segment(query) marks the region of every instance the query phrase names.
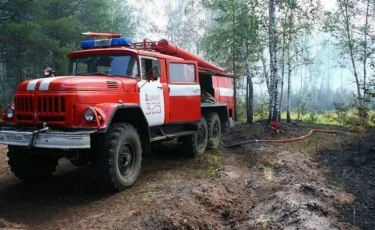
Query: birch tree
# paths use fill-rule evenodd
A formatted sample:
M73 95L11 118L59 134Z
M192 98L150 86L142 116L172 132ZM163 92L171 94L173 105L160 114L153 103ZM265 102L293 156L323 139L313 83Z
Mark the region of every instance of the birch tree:
M284 0L279 5L281 9L282 16L280 28L281 32L281 55L280 59L281 71L281 82L280 91L281 89L279 104L279 119L281 118L281 114L284 91L284 84L285 74L287 74L287 101L286 105L287 115L287 121L290 122L290 111L291 107L290 104L291 82L292 73L293 69L297 68L300 64L294 64L291 55L296 56L299 52L292 52L292 50L296 51L296 42L300 39L301 35L306 34L310 37L309 31L313 30L319 23L320 8L321 8L319 0ZM306 64L306 60L302 61Z
M279 102L279 87L280 89L279 83L278 66L277 47L278 41L277 36L276 13L276 0L269 0L269 41L270 63L270 85L271 99L271 103L270 120L278 120L280 111L278 106Z
M254 64L259 58L257 54L259 47L260 40L259 36L260 24L259 17L257 14L257 9L259 2L254 0L204 0L206 8L212 12L214 23L210 23L210 26L206 32L203 41L205 52L205 56L208 60L212 60L225 68L229 71L235 74L236 97L246 101L246 120L249 124L253 122L253 92Z
M358 109L359 107L362 111L366 105L366 101L367 97L366 93L366 89L368 82L369 60L374 57L375 45L374 41L370 35L375 33L373 25L374 21L372 16L371 18L370 12L374 10L374 2L370 0L337 0L338 10L334 12L327 13L327 20L326 27L337 40L338 41L337 46L341 49L341 53L345 58L345 62L343 63L352 72L356 87L357 101Z

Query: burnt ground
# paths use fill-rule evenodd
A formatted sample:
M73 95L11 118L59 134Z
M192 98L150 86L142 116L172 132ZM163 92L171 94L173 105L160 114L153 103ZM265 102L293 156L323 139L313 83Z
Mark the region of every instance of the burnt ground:
M375 229L375 148L374 137L369 136L362 141L355 141L352 143L344 146L340 149L333 149L322 151L320 157L322 164L329 168L330 174L330 181L338 187L352 194L356 197L356 202L351 205L340 209L341 213L347 221L358 226L362 229Z
M131 189L115 194L103 194L98 188L92 175L92 165L76 168L66 161L62 159L57 171L51 181L38 185L26 186L11 174L7 165L6 148L0 146L0 228L7 229L355 229L359 227L363 229L374 229L374 206L373 181L374 168L373 148L375 144L369 137L362 143L361 154L355 154L358 149L354 137L328 134L317 134L310 138L297 142L285 144L274 144L256 143L229 149L221 148L209 151L197 160L178 157L179 146L171 142L158 147L154 155L145 159L139 180ZM312 127L308 125L282 125L282 133L277 135L261 124L253 125L238 125L224 134L223 141L229 143L251 139L276 139L300 136L306 134ZM325 128L339 128L323 126Z

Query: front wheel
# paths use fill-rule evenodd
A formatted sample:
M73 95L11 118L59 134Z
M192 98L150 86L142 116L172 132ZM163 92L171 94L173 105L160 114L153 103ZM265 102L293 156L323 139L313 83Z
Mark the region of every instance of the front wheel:
M96 167L97 177L104 186L110 190L115 191L120 191L133 186L137 179L141 169L142 153L141 142L136 129L132 125L124 123L116 123L111 125L107 133L102 136L103 142L98 146L97 151Z
M14 175L24 182L29 184L38 183L46 181L51 178L52 174L56 171L56 167L58 164L58 160L59 159L41 155L38 155L34 152L32 150L28 150L20 148L13 146L8 146L8 152L7 156L9 157L8 163Z
M208 139L208 129L206 120L203 116L198 124L198 129L196 133L192 135L184 137L181 137L181 140L183 148L188 157L196 157L202 155L205 151L207 147Z

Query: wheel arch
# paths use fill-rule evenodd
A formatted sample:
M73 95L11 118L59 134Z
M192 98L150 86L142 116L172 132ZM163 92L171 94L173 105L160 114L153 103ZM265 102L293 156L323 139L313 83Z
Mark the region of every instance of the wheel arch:
M210 113L208 112L213 112L217 113L219 117L221 122L222 130L225 130L226 123L228 122L229 117L227 106L224 104L213 104L205 105L207 104L202 104L202 108L201 106L203 116L204 115Z
M148 122L140 106L138 105L119 105L112 109L111 115L107 119L105 127L99 130L99 133L105 133L108 129L111 124L121 122L128 123L134 126L137 130L140 136L141 141L142 145L142 149L144 154L150 154L151 150L150 131Z

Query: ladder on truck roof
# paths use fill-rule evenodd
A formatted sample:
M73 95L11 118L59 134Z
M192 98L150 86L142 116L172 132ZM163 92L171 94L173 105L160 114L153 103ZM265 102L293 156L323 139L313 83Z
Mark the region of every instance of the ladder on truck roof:
M148 39L144 39L143 42L139 42L133 43L130 47L134 49L155 52L177 57L187 60L193 60L198 62L198 71L205 74L218 76L233 77L233 75L228 73L222 68L217 66L190 52L181 48L170 42L164 39L157 41L152 41Z
M141 42L133 42L130 40L125 41L127 47L134 49L154 52L158 52L163 54L178 57L187 60L197 61L198 65L198 71L205 74L218 76L233 77L233 75L228 73L222 68L217 66L212 63L205 60L197 55L179 47L165 39L162 39L158 41L152 41L146 38ZM104 33L86 32L81 34L92 37L104 37L110 41L110 39L121 39L122 34L116 33ZM124 41L121 42L124 43Z

